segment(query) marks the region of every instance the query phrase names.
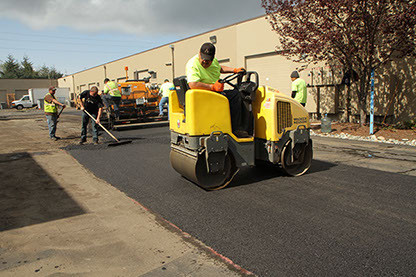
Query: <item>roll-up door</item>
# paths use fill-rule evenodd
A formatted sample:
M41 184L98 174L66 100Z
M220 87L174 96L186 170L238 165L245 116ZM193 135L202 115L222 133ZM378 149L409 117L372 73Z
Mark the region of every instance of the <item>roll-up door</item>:
M287 95L291 96L291 80L290 75L300 64L290 61L286 57L272 53L267 53L258 55L248 56L245 58L247 71L256 71L259 75L259 79L260 85L266 85L274 88ZM311 112L315 111L316 104L311 94L310 88L308 91L307 110ZM300 77L305 80L308 85L310 77L308 75L309 71L305 70L300 72Z
M85 90L87 89L87 85L85 84L83 84L79 86L80 88L79 94L80 93L81 93Z
M224 58L226 59L219 59L218 61L221 66L226 66L230 67L230 59L228 58Z
M294 63L286 59L286 57L274 54L266 54L264 55L258 55L251 57L246 57L246 65L248 71L256 71L259 75L260 85L267 85L272 87L289 96L291 88L291 83L290 74L296 67Z
M18 99L19 99L25 95L29 94L28 93L28 90L27 89L25 90L17 90L13 91L15 92L15 98ZM45 94L47 93L46 91Z

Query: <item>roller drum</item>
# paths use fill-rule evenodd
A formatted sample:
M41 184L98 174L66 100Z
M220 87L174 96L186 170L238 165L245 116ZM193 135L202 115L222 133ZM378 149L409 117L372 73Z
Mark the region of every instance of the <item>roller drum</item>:
M198 183L196 173L196 167L198 159L198 157L197 152L195 156L176 149L172 147L170 154L170 161L173 168L179 173L183 176L192 181L196 183Z
M207 172L207 167L204 154L197 155L198 153L187 150L178 149L178 147L172 147L170 154L170 161L173 168L179 173L186 178L192 181L205 189L210 190L215 190L224 187L229 184L232 179L237 171L236 168L234 168L229 155L226 156L225 161L224 168L222 171L215 173L211 173Z

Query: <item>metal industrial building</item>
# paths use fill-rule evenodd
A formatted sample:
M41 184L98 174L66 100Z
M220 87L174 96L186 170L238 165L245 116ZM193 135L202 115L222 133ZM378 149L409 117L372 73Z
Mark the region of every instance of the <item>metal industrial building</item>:
M45 95L48 91L47 88L51 86L57 86L58 83L56 79L0 79L0 103L5 103L9 108L11 102L15 100L19 99L24 95L28 95L28 89L33 88L45 88Z
M340 68L336 68L325 65L314 65L303 69L302 64L292 62L279 54L279 40L265 16L256 18L230 25L177 41L113 61L63 77L58 80L58 87L69 87L72 97L93 86L97 86L102 90L104 78L108 78L122 83L126 78L125 66L129 68L128 79L135 79L152 76L151 83L163 83L163 79L185 75L185 66L187 61L198 52L201 45L208 41L215 43L217 50L216 57L222 65L234 67L244 67L248 70L258 72L260 76L260 84L276 88L283 93L290 94L290 73L296 69L300 69L300 75L309 85L308 93L307 110L312 114L330 113L342 119L346 119L347 113L346 104L351 101L350 118L358 114L353 93L350 101L347 99L345 85L340 85L343 74ZM415 92L409 83L401 84L402 76L390 76L384 70L376 82L376 91L380 100L376 106L376 115L383 116L386 112L391 117L406 120L415 116ZM390 101L389 91L398 90L402 92L401 99L398 97ZM401 62L393 66L399 69L407 67L408 62ZM395 109L395 104L402 100L400 109ZM416 83L413 75L410 84ZM388 81L389 85L383 85ZM412 61L413 68L415 63Z

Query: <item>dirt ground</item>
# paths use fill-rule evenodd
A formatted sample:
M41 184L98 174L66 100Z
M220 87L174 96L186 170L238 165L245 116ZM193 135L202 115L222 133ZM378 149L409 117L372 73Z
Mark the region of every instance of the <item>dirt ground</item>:
M2 180L0 192L0 276L149 276L243 276L242 270L224 259L212 249L187 234L160 216L152 212L105 181L98 178L62 148L78 143L80 130L80 114L73 109L67 108L59 122L57 133L62 139L58 141L48 139L48 129L43 111L33 109L20 111L12 110L0 110L0 179Z
M384 137L387 141L388 139L403 140L411 140L416 139L416 129L397 129L389 127L378 126L374 126L374 134L378 137ZM331 126L332 130L331 134L338 134L343 133L352 135L357 136L361 136L365 137L370 136L369 125L367 125L360 127L360 125L356 123L345 123L333 122ZM314 124L312 128L314 132L320 134L321 132L321 126L317 121L316 125Z

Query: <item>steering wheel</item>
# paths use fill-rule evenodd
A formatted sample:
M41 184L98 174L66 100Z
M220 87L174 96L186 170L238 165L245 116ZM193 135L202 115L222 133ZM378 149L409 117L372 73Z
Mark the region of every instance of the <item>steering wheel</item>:
M221 83L227 84L231 86L236 89L238 89L241 83L243 78L246 73L246 71L241 71L237 73L232 73L232 74L227 76L223 79L221 79L217 80ZM235 83L230 82L236 79L237 77L237 82Z
M255 89L256 91L259 85L259 76L257 72L253 71L239 71L241 72L231 74L227 76L223 79L219 79L220 84L221 83L225 83L231 86L235 89L239 90L243 82L243 77L246 76L246 81L244 82L252 82L251 80L251 76L255 75L255 79L253 83L255 84ZM235 83L231 83L231 81L235 80L237 77L237 82Z

